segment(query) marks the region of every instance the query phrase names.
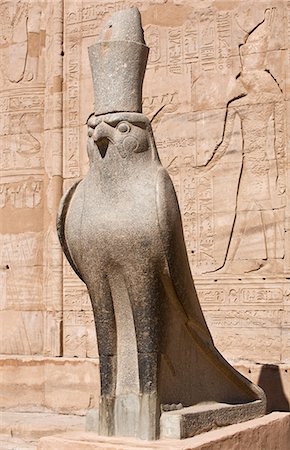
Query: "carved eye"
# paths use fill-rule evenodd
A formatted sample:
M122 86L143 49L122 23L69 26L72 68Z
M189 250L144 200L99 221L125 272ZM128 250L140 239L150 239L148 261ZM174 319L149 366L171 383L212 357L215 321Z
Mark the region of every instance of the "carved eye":
M120 131L122 133L127 133L129 132L131 128L129 124L126 122L120 122L117 127L118 131Z

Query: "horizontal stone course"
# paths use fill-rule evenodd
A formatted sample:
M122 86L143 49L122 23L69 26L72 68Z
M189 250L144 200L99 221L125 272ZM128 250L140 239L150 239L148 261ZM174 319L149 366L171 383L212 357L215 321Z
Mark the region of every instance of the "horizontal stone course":
M71 450L72 448L80 450L95 450L99 449L106 450L164 450L234 450L232 449L241 450L289 450L290 428L290 413L275 412L267 416L239 424L230 426L199 435L195 437L183 440L163 440L152 442L126 438L118 438L100 437L93 433L71 433L43 438L39 441L38 450Z

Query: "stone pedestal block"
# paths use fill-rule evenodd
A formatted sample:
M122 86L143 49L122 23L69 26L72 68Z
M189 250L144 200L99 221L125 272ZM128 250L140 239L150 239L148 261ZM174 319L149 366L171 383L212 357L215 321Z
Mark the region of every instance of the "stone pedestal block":
M261 418L211 431L188 439L180 440L171 440L145 441L129 438L121 438L103 437L99 436L94 433L84 433L74 432L42 438L39 442L37 450L71 450L72 448L80 450L94 450L98 449L107 450L135 450L139 449L148 450L202 450L225 450L240 449L255 450L259 449L268 450L289 450L290 434L290 413L275 412Z

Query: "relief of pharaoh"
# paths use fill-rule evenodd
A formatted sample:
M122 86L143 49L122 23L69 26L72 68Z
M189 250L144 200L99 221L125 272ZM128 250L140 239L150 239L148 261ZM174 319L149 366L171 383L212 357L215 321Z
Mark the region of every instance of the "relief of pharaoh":
M278 263L284 258L284 244L283 239L284 229L285 175L284 171L285 161L285 156L283 132L283 95L277 82L266 68L266 62L267 52L275 15L275 8L266 9L264 20L247 35L244 43L239 48L241 67L241 71L237 78L242 87L243 95L229 102L227 110L223 138L221 142L216 148L208 162L198 170L200 174L206 172L215 166L225 155L231 140L236 116L240 121L242 136L242 157L236 199L235 215L225 255L221 265L216 270L224 272L235 272L235 266L238 261L238 268L246 272L260 271L259 273L269 271L275 273L281 269ZM249 246L249 236L252 240ZM248 245L243 246L248 239Z

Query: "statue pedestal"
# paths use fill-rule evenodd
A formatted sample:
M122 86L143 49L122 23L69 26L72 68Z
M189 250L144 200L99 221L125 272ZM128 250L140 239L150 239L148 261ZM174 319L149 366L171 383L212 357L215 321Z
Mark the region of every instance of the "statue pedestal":
M103 437L91 432L73 432L41 438L38 445L38 450L69 450L73 449L84 450L135 450L139 449L148 450L213 450L231 450L234 448L240 449L255 450L259 449L268 450L276 448L280 450L288 450L290 439L290 413L278 412L274 412L266 416L260 418L210 431L191 438L181 440L171 439L166 439L155 441L144 441L137 439L117 437Z

